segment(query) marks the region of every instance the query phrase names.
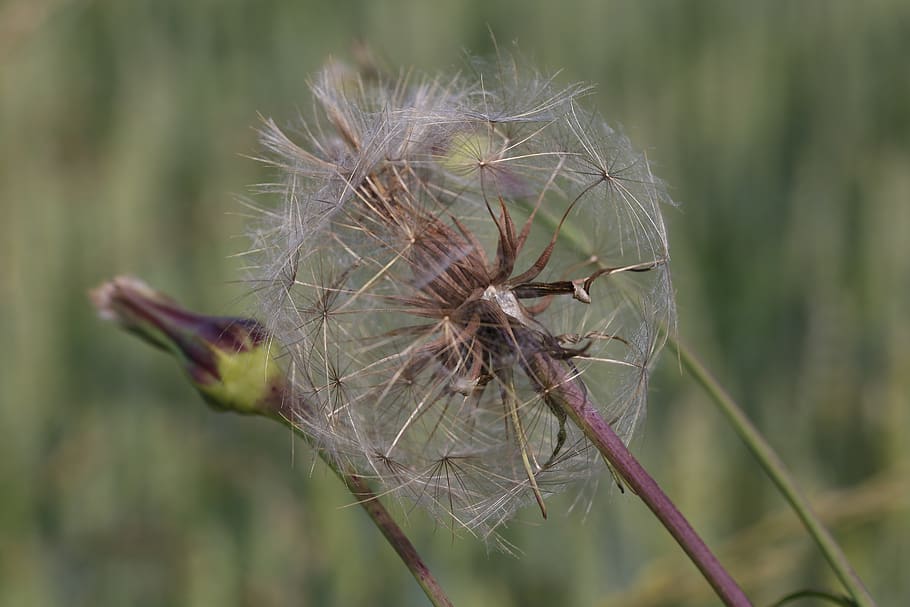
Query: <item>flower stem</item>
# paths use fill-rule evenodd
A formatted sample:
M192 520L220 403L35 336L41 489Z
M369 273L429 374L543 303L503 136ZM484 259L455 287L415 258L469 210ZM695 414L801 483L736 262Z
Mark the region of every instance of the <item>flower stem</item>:
M690 350L669 332L667 343L678 355L682 363L726 416L735 430L759 462L816 542L831 567L859 607L875 607L875 602L850 564L840 547L812 510L807 500L801 493L783 463L758 430L754 427L734 400L698 360ZM563 236L575 250L594 257L577 236L569 231L564 231ZM552 226L557 226L557 222L552 216L542 215L540 220Z
M434 607L453 607L451 602L408 538L366 483L360 476L344 473L336 470L336 472L365 510L410 571Z
M731 607L742 607L752 605L744 593L660 487L635 458L595 407L591 405L583 385L571 377L559 362L544 353L538 353L531 356L530 366L538 381L543 385L552 386L547 392L548 397L559 405L600 452L613 470L651 510L699 569L724 603Z
M875 602L832 535L814 513L808 501L799 490L784 464L735 401L686 346L671 336L667 343L678 355L683 365L719 408L777 487L815 541L831 567L859 607L875 607Z
M308 435L287 417L281 414L272 414L271 417L285 424L299 437L313 447L321 458L346 486L410 571L434 607L449 607L453 605L436 579L404 532L369 486L363 477L345 470L327 453L316 446Z

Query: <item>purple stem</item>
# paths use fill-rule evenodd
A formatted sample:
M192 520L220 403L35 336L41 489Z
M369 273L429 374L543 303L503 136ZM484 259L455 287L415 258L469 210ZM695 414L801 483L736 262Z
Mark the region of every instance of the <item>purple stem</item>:
M349 471L325 450L320 447L294 420L301 416L307 417L312 415L312 409L306 401L290 398L282 391L266 403L262 413L284 424L313 447L317 453L347 487L410 571L431 602L436 607L453 607L452 603L410 540L363 478Z
M590 402L583 384L570 376L560 362L543 353L537 353L530 358L529 365L541 386L553 386L546 391L548 397L557 402L591 442L595 445L612 468L645 503L670 533L702 573L726 605L733 607L751 606L751 602L656 482L633 456L624 443Z
M407 567L434 604L440 607L453 607L451 602L404 532L369 487L362 477L354 474L344 473L336 469L335 471L368 514Z

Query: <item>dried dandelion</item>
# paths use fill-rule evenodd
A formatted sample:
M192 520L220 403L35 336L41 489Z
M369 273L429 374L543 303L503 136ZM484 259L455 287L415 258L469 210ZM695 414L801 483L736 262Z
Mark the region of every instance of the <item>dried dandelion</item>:
M642 154L635 152L627 139L577 103L588 89L580 85L561 87L552 79L525 71L507 57L490 66L476 66L467 77L425 78L406 73L396 79L364 78L338 64L329 65L313 83L317 117L292 137L267 120L261 136L270 162L281 169L282 181L265 188L282 195L282 207L265 211L253 234L251 274L268 331L281 346L297 398L309 405L293 421L336 459L394 494L485 537L525 503L535 500L546 517L545 497L603 474L603 461L578 426L567 422L564 393L581 394L627 443L644 412L649 372L661 345L660 328L674 323L667 239L660 206L671 201Z

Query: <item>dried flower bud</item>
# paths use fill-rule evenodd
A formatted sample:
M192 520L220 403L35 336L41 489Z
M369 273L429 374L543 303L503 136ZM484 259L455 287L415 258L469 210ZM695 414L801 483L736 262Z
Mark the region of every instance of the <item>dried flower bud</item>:
M305 126L298 143L268 120L261 136L272 163L282 171L282 208L266 211L252 235L259 262L250 270L269 330L285 348L296 395L310 406L298 423L339 460L383 483L387 489L467 528L486 534L533 497L546 515L544 497L603 471L601 462L579 430L567 423L551 377L588 392L620 435L628 441L644 409L648 374L660 345L661 328L674 323L666 234L659 206L670 199L643 156L633 151L627 139L576 104L585 86L561 87L502 58L488 71L479 66L476 78L418 78L409 73L397 80L364 79L336 64L326 69L312 85L320 116Z

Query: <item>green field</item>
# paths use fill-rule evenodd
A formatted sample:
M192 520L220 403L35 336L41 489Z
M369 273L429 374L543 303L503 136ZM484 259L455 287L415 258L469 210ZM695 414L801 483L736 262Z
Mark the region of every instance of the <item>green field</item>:
M899 0L859 2L480 2L368 2L7 0L0 5L0 461L0 606L145 606L426 605L421 591L335 477L283 428L264 421L214 413L205 407L169 359L95 319L86 291L114 274L133 273L198 310L244 315L252 304L235 254L247 248L245 208L236 201L273 174L254 160L260 114L287 125L313 110L307 79L330 56L348 59L357 40L368 43L385 65L451 72L464 66L464 52L491 54L490 30L566 83L581 80L597 85L588 101L643 149L681 207L667 210L681 338L698 352L779 452L882 606L910 603L910 108L910 4ZM523 554L502 555L415 512L400 512L414 541L457 605L715 605L718 601L685 556L634 496L618 494L604 478L590 512L572 509L572 494L551 500L549 521L530 506L503 533ZM649 413L633 448L759 606L802 588L841 590L810 538L706 396L666 351L652 385Z

